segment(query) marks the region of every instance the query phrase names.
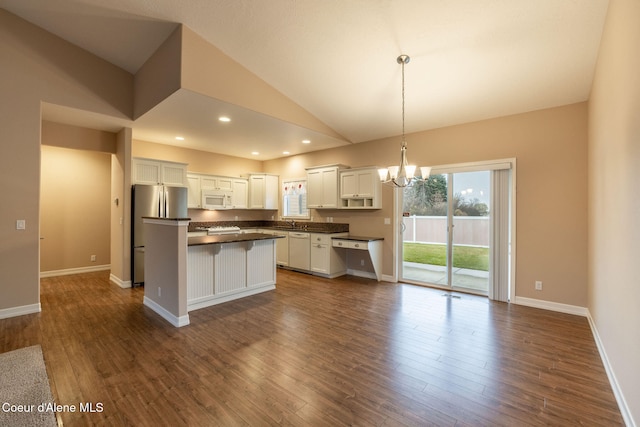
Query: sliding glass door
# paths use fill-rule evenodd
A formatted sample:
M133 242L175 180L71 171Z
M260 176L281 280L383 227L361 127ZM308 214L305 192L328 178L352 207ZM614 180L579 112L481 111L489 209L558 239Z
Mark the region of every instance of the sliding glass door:
M490 237L489 233L490 217L489 205L490 195L490 171L477 171L477 172L450 173L453 190L453 196L450 203L451 207L450 230L448 244L452 254L450 283L453 288L460 288L484 294L488 293Z
M402 206L402 253L401 279L405 281L430 284L453 289L463 290L486 295L489 290L490 227L491 173L488 169L477 171L434 174L425 182L417 183L402 190L403 201Z

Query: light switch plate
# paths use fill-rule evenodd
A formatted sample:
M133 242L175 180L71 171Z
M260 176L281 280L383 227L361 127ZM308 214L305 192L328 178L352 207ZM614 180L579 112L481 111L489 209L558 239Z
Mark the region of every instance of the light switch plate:
M16 229L19 230L25 230L26 228L26 221L24 220L17 220L16 223Z

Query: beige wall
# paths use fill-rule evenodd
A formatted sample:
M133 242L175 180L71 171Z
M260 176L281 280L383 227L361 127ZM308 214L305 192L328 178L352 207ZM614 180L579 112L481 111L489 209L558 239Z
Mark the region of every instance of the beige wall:
M4 197L0 214L0 310L11 309L12 313L31 310L39 304L39 234L41 101L123 118L131 117L133 79L130 74L5 11L0 8L0 56L2 63L0 70L0 159L0 191ZM26 219L26 230L16 231L16 219Z
M105 266L110 264L110 214L111 154L93 151L71 149L42 145L40 232L43 239L40 246L40 272L47 272L88 267ZM96 255L96 262L91 262L90 255Z
M587 260L587 186L586 182L587 136L587 103L566 106L407 135L409 162L422 165L438 165L508 158L517 158L517 232L516 295L584 307L587 302L586 282ZM351 166L382 165L399 162L399 138L392 138L288 158L265 162L265 172L279 172L283 178L304 176L304 167L342 162ZM385 240L383 274L393 274L392 244L394 227L384 224L384 217L393 218L393 190L383 187L383 208L378 211L363 212L311 210L315 220L323 220L328 216L333 216L335 222L348 222L352 233L383 236ZM533 291L536 279L544 282L544 291Z
M638 267L640 252L640 200L638 193L640 162L640 66L640 27L638 23L640 4L637 0L611 0L599 55L589 107L589 296L588 307L614 373L629 410L628 416L640 424L640 328L640 280Z
M148 142L139 140L133 140L132 157L150 158L183 163L188 163L188 172L194 172L220 175L224 176L239 177L250 172L262 172L263 166L261 161L247 159L208 152L183 148L177 146L173 146Z

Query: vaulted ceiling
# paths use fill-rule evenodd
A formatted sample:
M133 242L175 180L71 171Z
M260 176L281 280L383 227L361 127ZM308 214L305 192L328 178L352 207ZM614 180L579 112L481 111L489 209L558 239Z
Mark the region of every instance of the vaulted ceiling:
M51 0L0 0L1 7L134 74L181 22L344 137L339 143L357 143L401 134L401 70L395 58L402 53L412 57L406 68L406 133L585 101L589 95L609 0L268 0ZM134 138L170 144L178 134L187 138L178 144L189 146L189 131L200 144L197 149L207 149L203 137L214 131L193 121L181 129L178 121L167 128L165 118L185 106L178 101L154 115L153 111L132 123ZM264 138L261 159L283 156L284 149L293 154L325 147L299 144L301 132L291 132L290 124L275 122L255 132L274 132L273 138ZM233 137L228 134L227 154L251 158L248 144L233 144ZM52 110L49 117L73 122L66 114ZM251 137L238 132L238 140Z

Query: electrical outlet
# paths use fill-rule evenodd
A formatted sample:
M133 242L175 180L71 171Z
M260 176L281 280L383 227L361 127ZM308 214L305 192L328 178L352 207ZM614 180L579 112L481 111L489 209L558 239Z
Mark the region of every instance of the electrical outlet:
M91 255L90 260L92 262L96 262L96 255Z
M364 259L361 259L360 262L360 266L364 266Z
M161 297L161 289L159 286L158 291L158 297Z
M26 221L24 220L17 220L16 223L16 229L19 230L25 230L26 228Z
M542 290L542 281L535 281L535 290L540 291Z

